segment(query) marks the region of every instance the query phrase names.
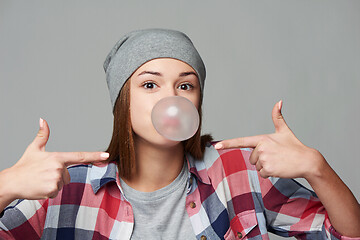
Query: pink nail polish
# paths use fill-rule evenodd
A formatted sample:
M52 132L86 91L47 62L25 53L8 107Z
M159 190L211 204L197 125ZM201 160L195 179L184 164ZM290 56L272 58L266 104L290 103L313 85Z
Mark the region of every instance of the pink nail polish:
M282 100L280 100L278 105L279 107L280 112L281 111L282 105Z

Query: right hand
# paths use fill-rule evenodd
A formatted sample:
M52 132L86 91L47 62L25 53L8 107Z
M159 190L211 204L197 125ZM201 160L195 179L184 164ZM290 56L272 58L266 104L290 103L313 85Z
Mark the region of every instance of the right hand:
M28 146L20 160L13 166L6 171L7 179L6 183L8 187L8 192L12 197L13 199L39 199L54 198L66 183L67 185L70 181L70 176L66 166L74 164L98 163L106 160L109 156L109 154L105 152L46 152L45 147L48 140L50 131L47 122L40 118L40 128L37 135L31 144Z

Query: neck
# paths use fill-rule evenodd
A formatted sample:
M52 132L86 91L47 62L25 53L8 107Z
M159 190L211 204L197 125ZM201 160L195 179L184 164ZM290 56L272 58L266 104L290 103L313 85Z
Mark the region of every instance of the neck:
M135 143L136 167L132 175L131 179L124 179L125 182L131 187L139 191L146 192L150 192L155 191L164 187L171 183L180 173L184 163L184 149L181 143L172 146L160 147L137 137L135 137Z

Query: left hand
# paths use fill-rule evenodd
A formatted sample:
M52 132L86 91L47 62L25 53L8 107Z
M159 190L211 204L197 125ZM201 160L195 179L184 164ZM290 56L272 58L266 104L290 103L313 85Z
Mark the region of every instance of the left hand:
M272 177L289 178L297 178L301 177L306 178L310 177L318 171L325 160L321 154L321 153L314 149L306 146L297 139L286 123L281 113L282 101L276 103L272 111L272 118L275 128L275 133L271 134L262 135L238 138L218 142L215 146L216 149L239 148L254 148L249 159L251 164L255 165L261 176L265 178L272 176Z

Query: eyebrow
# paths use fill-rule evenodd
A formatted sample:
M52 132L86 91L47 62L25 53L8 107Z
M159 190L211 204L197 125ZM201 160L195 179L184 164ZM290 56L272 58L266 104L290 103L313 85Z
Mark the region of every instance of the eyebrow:
M139 76L147 74L150 74L158 76L164 76L162 74L158 72L148 71L144 71L139 74L137 75Z
M144 71L139 74L137 75L139 76L147 74L149 74L162 77L163 76L160 72L148 71ZM179 77L182 77L190 75L195 75L197 78L197 74L195 72L191 71L189 72L183 72L179 74Z
M195 72L189 71L191 72L183 72L179 74L179 77L182 77L190 75L195 75L197 78L197 74Z

